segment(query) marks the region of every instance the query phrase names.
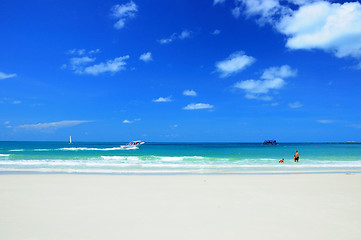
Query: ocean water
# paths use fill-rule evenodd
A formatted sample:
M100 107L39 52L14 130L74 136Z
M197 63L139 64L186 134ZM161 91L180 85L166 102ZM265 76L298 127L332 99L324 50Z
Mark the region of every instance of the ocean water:
M127 143L77 142L71 144L64 142L0 142L0 173L7 173L23 171L29 172L70 173L143 174L189 174L227 173L276 172L336 171L361 171L361 144L291 143L281 143L275 146L265 145L258 143L146 143L138 149L124 150L120 146ZM301 155L299 163L294 163L293 156L297 149ZM285 163L281 164L277 160L285 158Z

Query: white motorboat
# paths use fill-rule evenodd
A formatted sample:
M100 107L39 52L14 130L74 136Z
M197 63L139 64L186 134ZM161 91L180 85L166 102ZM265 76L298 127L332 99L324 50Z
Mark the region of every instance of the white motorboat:
M140 149L138 148L146 142L144 142L139 140L137 141L132 141L130 142L126 145L121 146L121 148L126 149Z

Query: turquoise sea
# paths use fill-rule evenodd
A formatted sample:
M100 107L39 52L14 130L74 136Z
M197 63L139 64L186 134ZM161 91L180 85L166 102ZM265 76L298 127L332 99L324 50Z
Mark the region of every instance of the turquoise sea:
M76 142L71 144L64 142L0 142L0 173L9 173L23 171L29 172L70 173L143 174L179 174L236 173L267 172L344 171L361 171L361 144L323 143L281 143L275 146L265 145L261 143L146 143L138 149L124 150L120 146L127 143L85 142ZM300 154L300 160L297 164L293 162L293 156L297 149ZM280 158L286 159L284 164L277 163Z

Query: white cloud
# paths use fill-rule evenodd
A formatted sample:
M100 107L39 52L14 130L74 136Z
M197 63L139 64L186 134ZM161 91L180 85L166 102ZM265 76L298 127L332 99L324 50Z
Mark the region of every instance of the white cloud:
M188 96L197 96L197 93L193 90L184 90L183 93L183 95Z
M96 49L88 51L84 49L72 49L66 53L73 55L77 55L69 59L69 64L64 64L60 67L63 69L69 68L78 74L84 74L97 75L101 73L108 72L114 73L125 69L126 64L125 60L129 59L129 55L118 57L111 60L107 60L107 61L92 65L90 64L96 62L96 57L93 57L93 54L100 52L100 49Z
M22 102L18 100L15 100L11 103L16 104L21 104Z
M5 79L12 78L18 76L15 74L8 74L1 72L0 73L0 80Z
M91 58L87 56L83 56L85 57L75 57L70 59L70 61L71 65L75 67L79 65L87 64L88 63L93 62L97 59L95 58Z
M287 65L284 65L280 67L271 67L265 70L261 77L263 79L269 79L280 78L284 78L293 77L297 75L297 71L296 69L292 69L291 67Z
M248 17L253 16L257 16L259 24L263 25L267 22L271 22L272 23L274 22L276 17L280 15L289 13L290 9L281 5L280 4L278 0L237 0L235 1L236 5L235 9L238 9L240 15L240 9L244 9L245 13ZM232 13L236 18L237 16L232 11Z
M210 34L215 35L219 35L221 32L221 30L217 29L216 29Z
M96 50L91 50L87 53L91 55L92 54L99 53L100 51L100 49L94 49Z
M213 109L214 107L215 106L205 103L193 103L189 104L182 109L185 110L192 110L207 109Z
M299 108L303 106L304 105L297 101L295 102L290 103L287 105L291 108Z
M184 39L189 38L191 35L191 31L187 30L183 30L179 36L179 39L183 40Z
M101 73L108 72L115 73L119 71L124 70L125 68L126 63L125 60L129 59L129 55L124 56L120 57L119 57L112 60L108 60L108 61L97 64L96 64L92 66L85 67L84 71L80 72L86 74L97 75Z
M244 96L248 99L252 99L265 101L269 101L273 100L273 97L268 95L256 94L248 93Z
M70 59L70 66L72 70L77 73L82 73L85 65L89 63L93 62L97 59L95 58L91 58L87 56L83 56L85 57L75 57Z
M139 118L131 120L129 120L125 119L127 120L123 120L123 123L126 124L134 123L134 122L142 120Z
M239 17L241 13L241 8L237 6L236 8L235 6L234 10L233 8L231 12L232 14L235 18L239 18Z
M214 0L214 3L213 4L215 5L219 3L224 3L226 1L224 0Z
M8 124L10 124L10 121L5 121L2 123L6 126L3 127L8 128L12 128L12 126Z
M161 39L158 41L162 44L167 44L172 42L175 38L175 33L173 34L169 37L167 38Z
M73 55L83 55L87 52L86 51L85 49L72 49L70 50L66 53Z
M123 28L127 19L135 17L135 13L138 12L138 6L132 1L128 2L128 3L120 5L118 4L113 6L111 10L112 14L112 16L118 20L114 25L115 29L119 29Z
M156 102L172 102L173 101L171 97L171 96L167 97L159 97L158 99L154 99L151 101Z
M146 52L148 53L142 53L144 54L140 55L139 59L145 62L152 61L152 56L151 52Z
M317 122L324 124L329 124L334 122L334 120L317 120Z
M89 54L87 55L89 55L97 53L101 52L100 51L100 49L97 49L91 50L87 52L86 49L75 49L77 48L69 50L68 49L67 54L74 55L78 55L80 56Z
M308 4L319 1L320 0L287 0L287 1L296 5L303 5Z
M228 58L222 61L216 63L216 67L218 72L220 72L220 76L223 77L227 77L242 70L251 65L255 62L255 58L246 55L242 52L236 52L232 54L231 54Z
M361 4L357 2L343 3L343 4L322 1L302 6L290 16L284 16L277 26L278 30L282 33L286 34L288 38L286 46L292 49L320 49L334 53L338 57L345 57L349 56L357 58L361 58Z
M33 129L37 130L53 128L53 129L66 127L70 127L84 123L89 122L91 121L77 120L65 120L63 121L46 123L28 124L18 126L17 128L28 129Z
M242 81L235 83L234 87L237 88L245 90L247 93L254 94L266 94L271 90L279 89L283 87L286 83L283 79L279 78L273 78L275 79L257 80L248 80Z
M272 0L236 0L236 7L242 7L246 16L255 16L260 24L269 23L279 32L287 36L286 46L290 49L306 49L304 50L319 49L331 53L340 58L346 57L361 58L361 3L357 1L353 2L335 3L319 0L288 0L288 5L286 1ZM289 3L296 4L291 8Z
M261 80L253 80L253 79L241 81L234 84L234 87L240 89L244 90L246 93L245 97L249 99L256 99L265 101L269 101L274 98L268 95L271 91L278 90L282 88L287 84L284 78L293 77L297 75L297 70L293 69L289 65L284 65L280 67L271 67L265 70L261 76Z
M170 36L167 38L161 39L160 38L159 43L163 44L167 44L172 42L176 40L183 40L191 37L192 32L188 30L184 30L180 33L174 33Z

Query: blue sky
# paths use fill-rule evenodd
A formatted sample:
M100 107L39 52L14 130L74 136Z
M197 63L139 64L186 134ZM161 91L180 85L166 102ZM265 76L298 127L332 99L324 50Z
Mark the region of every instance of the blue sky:
M261 142L265 139L274 138L281 142L316 141L361 141L361 5L358 1L266 0L218 0L190 1L186 0L124 1L32 1L2 0L0 11L0 140L67 140L71 134L73 141L125 141L137 139L171 142L184 141L206 141Z

